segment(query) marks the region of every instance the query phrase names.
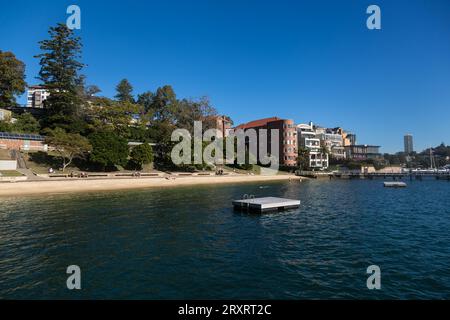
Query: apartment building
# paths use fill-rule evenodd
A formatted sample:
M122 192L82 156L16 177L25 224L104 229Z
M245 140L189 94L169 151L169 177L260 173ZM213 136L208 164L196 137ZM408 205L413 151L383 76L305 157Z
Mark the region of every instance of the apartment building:
M27 97L27 105L25 105L29 108L44 108L44 101L47 99L50 94L48 90L43 86L35 85L36 86L31 86L28 88Z
M404 150L405 154L410 155L414 152L413 141L413 136L410 134L406 134L404 137Z
M345 159L346 157L344 145L344 139L343 137L345 132L342 128L336 127L338 128L315 128L316 136L321 140L321 145L325 147L332 158L340 160L341 159Z
M348 159L351 159L357 161L362 161L371 159L375 160L381 158L381 155L379 151L380 147L381 146L367 145L351 145L345 147L346 155Z
M328 154L322 152L322 149L320 135L323 134L321 130L317 133L315 127L312 122L308 124L300 124L296 126L298 141L298 146L304 148L308 149L309 153L309 167L314 170L315 169L327 169L329 165L329 158Z
M267 144L267 153L273 153L271 143L270 130L274 129L279 130L279 164L282 166L297 167L297 157L298 153L297 146L297 131L293 121L288 119L281 119L277 117L271 117L257 120L244 124L242 124L234 128L234 131L241 129L243 130L254 129L257 133L258 138L257 140L258 146L257 148L259 153L259 129L265 129L268 131Z
M343 131L342 132L343 145L344 147L352 145L356 145L356 136L355 134Z

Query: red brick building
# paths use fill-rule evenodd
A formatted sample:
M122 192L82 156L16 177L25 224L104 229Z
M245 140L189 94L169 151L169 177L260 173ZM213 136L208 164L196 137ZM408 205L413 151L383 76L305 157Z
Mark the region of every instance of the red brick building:
M31 134L19 134L3 132L0 132L0 149L16 150L33 151L47 151L47 146L44 142L44 137L39 135Z
M236 130L243 129L241 130L255 129L258 135L260 129L266 129L268 132L267 142L268 146L267 147L268 152L272 152L271 143L270 130L275 129L279 129L279 164L282 166L288 166L293 167L297 165L297 157L298 153L297 148L297 131L293 121L288 119L281 119L277 117L273 117L256 120L245 124L241 124L233 129ZM258 151L259 149L259 139L258 137Z

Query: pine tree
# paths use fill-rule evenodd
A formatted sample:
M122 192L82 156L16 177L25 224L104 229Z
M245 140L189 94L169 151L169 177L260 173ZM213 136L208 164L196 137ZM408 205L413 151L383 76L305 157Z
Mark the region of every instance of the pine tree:
M54 27L51 27L49 31L50 39L39 42L40 48L44 52L34 57L40 59L41 68L38 79L44 82L44 84L50 92L50 95L45 102L45 107L47 110L47 116L44 120L44 126L53 128L60 127L69 132L79 132L83 130L82 111L83 103L83 98L79 93L79 86L83 82L83 78L79 73L82 69L84 64L80 62L82 45L80 38L75 35L73 30L68 29L66 25L61 23Z
M115 97L118 101L123 102L127 102L134 103L134 98L132 92L133 92L133 88L129 81L126 79L122 79L116 87L116 89L117 93Z

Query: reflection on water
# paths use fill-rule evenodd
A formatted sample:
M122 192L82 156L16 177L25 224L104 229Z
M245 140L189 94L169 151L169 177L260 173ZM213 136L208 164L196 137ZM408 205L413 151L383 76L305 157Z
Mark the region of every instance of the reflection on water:
M450 298L450 183L443 181L410 182L407 189L384 189L380 181L307 181L223 186L181 187L176 189L105 192L94 194L60 195L0 199L0 298L28 298L37 299L54 298L179 299L246 298L253 299L366 298L371 299ZM303 200L298 210L266 215L251 215L231 211L231 200L241 198L244 193L262 196L278 196ZM366 286L366 268L373 264L380 265L382 272L382 291L369 291ZM66 290L66 267L75 264L82 269L82 291Z

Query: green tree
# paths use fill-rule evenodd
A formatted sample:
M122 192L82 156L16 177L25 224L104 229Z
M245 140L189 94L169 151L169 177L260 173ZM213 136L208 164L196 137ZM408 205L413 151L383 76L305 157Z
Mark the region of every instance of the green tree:
M445 157L446 157L450 156L450 147L445 145L443 142L440 145L435 148L434 149L434 154L438 156Z
M67 132L60 128L55 128L54 130L50 129L46 129L46 134L45 143L55 149L59 156L62 160L62 168L63 172L72 162L75 157L83 158L86 154L92 150L92 148L87 138L84 137L78 134L67 133Z
M134 103L134 98L132 92L133 92L133 88L129 81L126 79L122 79L116 87L116 91L117 93L115 96L116 99L121 102L125 102Z
M16 117L17 121L13 124L13 131L20 133L39 133L40 129L40 125L38 121L34 118L32 114L31 114L27 112Z
M9 52L2 52L0 49L0 108L15 106L17 105L16 100L16 96L24 93L26 85L25 78L25 64L21 61L17 59L13 53Z
M49 31L50 39L39 42L40 48L43 52L35 57L40 59L40 65L41 67L38 78L43 82L50 92L50 95L44 103L47 110L47 116L44 120L45 127L61 127L71 132L78 132L83 130L83 124L82 117L84 101L79 89L83 85L84 78L78 74L84 66L79 60L81 57L81 39L74 34L73 30L68 29L65 24L61 23L54 27L51 27Z
M92 152L90 156L90 160L95 163L101 166L104 170L107 168L115 167L117 165L123 166L127 163L127 159L129 154L129 150L127 140L110 131L102 131L91 134L89 137L89 140L92 146Z
M85 87L84 92L86 99L91 99L97 94L101 92L101 90L98 86L94 85L89 85Z
M13 129L12 124L6 121L0 121L0 132L11 132Z
M193 127L195 121L202 121L203 129L205 131L212 128L216 128L216 121L217 111L211 104L207 97L203 97L197 100L188 99L184 99L178 102L175 115L176 123L177 127L188 130L189 132L193 133Z
M140 106L127 101L122 102L120 101L114 101L107 98L97 98L88 111L89 118L92 125L92 131L113 131L120 136L126 138L130 137L131 133L130 127L131 128L133 121L133 115L140 113Z
M154 116L154 121L163 122L167 122L171 124L176 124L176 116L178 105L178 101L175 92L171 86L166 85L166 86L157 89L153 99L153 102L150 109Z
M146 114L152 111L152 107L154 100L154 93L150 91L148 91L138 95L137 104L141 105L143 109L143 110ZM153 115L154 114L150 115L153 116Z
M171 159L171 153L173 146L177 143L171 142L171 137L172 133L176 128L174 125L168 122L153 122L151 126L148 129L148 134L151 141L157 142L157 145L155 149L155 166L160 169L165 170L176 169Z
M309 156L310 158L309 150L306 148L304 148L300 147L299 149L298 147L298 152L297 163L300 170L308 170L310 166Z
M144 164L148 164L153 162L153 151L151 146L147 143L143 143L143 144L137 146L132 149L131 154L131 161L140 169L142 168Z
M235 167L239 169L250 171L254 169L254 165L257 161L257 157L251 153L250 152L247 148L245 151L245 163L241 164L239 164L237 163L238 159L236 159L235 164L236 162Z

